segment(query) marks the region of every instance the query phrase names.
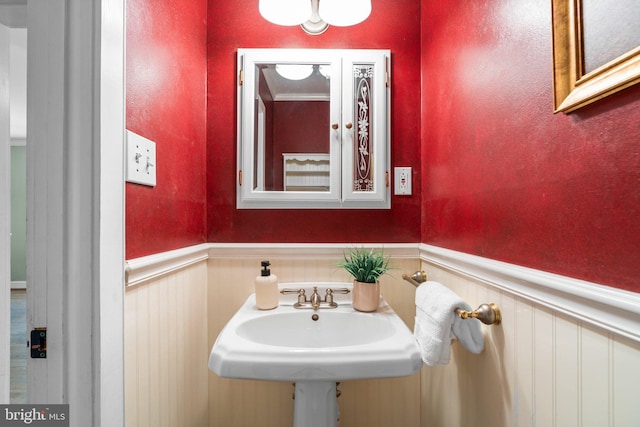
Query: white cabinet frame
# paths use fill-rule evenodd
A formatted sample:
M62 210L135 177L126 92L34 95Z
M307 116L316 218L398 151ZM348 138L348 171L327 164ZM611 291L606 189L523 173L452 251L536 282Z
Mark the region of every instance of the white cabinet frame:
M241 209L284 208L288 209L305 208L331 208L390 209L389 171L390 167L390 50L308 49L238 49L238 110L237 207ZM329 130L330 186L328 191L266 191L263 185L264 167L254 167L260 159L255 158L262 152L253 145L257 135L261 135L265 130L255 123L257 102L260 98L256 88L257 64L320 64L330 79L330 123L334 126ZM354 191L353 182L354 170L358 123L354 98L353 64L370 66L372 73L369 94L372 108L370 132L371 175L374 185L366 190Z

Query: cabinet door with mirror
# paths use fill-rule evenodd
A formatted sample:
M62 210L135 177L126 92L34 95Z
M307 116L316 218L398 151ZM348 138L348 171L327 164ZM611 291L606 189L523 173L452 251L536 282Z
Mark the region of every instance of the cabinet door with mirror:
M238 157L237 204L239 208L370 208L385 209L390 207L389 182L390 52L386 50L278 49L239 49L238 54L239 83L238 92Z

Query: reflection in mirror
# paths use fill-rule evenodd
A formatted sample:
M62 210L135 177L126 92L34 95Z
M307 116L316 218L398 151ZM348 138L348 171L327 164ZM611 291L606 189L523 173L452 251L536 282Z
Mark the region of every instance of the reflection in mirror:
M582 20L581 31L582 29L584 75L628 52L640 46L640 28L637 23L640 19L640 7L638 7L638 0L617 0L613 2L604 2L600 0L582 0L580 7L580 12Z
M256 63L255 76L255 99L254 166L253 189L260 191L317 191L326 192L330 190L330 86L331 82L327 64Z

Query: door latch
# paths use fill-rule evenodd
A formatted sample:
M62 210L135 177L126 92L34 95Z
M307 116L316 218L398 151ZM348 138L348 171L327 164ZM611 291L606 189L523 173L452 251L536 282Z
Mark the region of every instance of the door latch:
M45 327L43 328L36 328L31 331L31 340L30 342L31 358L46 358L47 346L47 328Z

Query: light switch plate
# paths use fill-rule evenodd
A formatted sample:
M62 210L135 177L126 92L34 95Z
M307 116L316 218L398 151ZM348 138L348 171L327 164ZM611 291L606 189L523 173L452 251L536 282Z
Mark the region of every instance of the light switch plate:
M126 181L149 186L156 186L156 144L153 142L139 135L127 130L126 135L127 142Z
M412 173L412 167L394 167L394 195L412 195L412 187L411 183Z

